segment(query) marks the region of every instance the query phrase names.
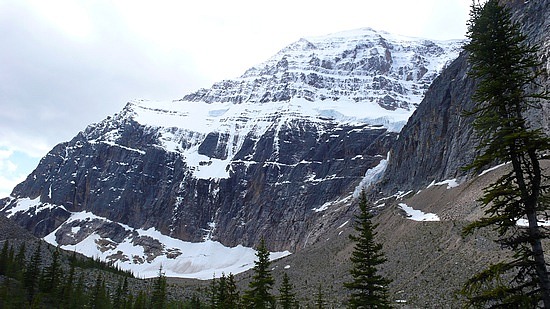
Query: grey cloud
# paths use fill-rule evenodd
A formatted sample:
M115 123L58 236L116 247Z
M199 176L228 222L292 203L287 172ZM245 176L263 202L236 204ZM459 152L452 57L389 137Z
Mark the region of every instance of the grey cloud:
M113 16L107 15L103 20L100 15L94 17L99 20L97 37L92 42L69 39L21 8L12 7L9 13L0 16L0 63L0 107L0 137L5 143L8 138L13 139L40 138L50 145L69 139L86 126L120 110L128 100L136 98L159 99L177 99L205 82L197 79L198 74L189 70L193 68L192 63L187 63L184 55L179 59L171 58L161 54L156 55L142 43L120 31Z

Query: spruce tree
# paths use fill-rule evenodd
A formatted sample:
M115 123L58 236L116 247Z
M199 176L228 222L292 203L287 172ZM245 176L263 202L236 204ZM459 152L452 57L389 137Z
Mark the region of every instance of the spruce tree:
M210 307L213 309L217 308L219 303L218 299L220 294L223 292L219 290L223 289L222 288L220 284L219 285L214 273L209 289L210 303Z
M122 280L119 280L117 287L112 299L113 309L120 309L124 307L123 304L122 296L123 292L123 284Z
M15 261L16 266L22 269L25 267L25 262L26 248L26 244L24 241L19 247L18 251L15 257Z
M271 290L274 283L274 280L269 269L270 266L269 253L265 245L264 239L262 238L256 254L258 259L254 262L255 266L253 269L254 273L252 280L249 284L249 290L245 291L243 299L246 308L264 309L269 308L273 308L275 303L275 297L271 294Z
M98 275L94 287L92 288L89 307L93 309L104 309L111 308L110 300L108 296L108 292L105 286L105 281L100 273Z
M85 289L84 278L82 274L79 277L77 282L71 295L69 303L69 308L80 308L84 307L87 302L88 295L85 293Z
M57 249L53 252L51 264L45 268L44 272L43 281L43 286L42 290L47 293L52 293L56 291L59 286L61 282L62 274L61 267L59 259L59 248L55 248Z
M227 291L226 293L225 308L230 309L235 309L240 308L240 297L239 292L237 288L234 275L230 273L227 278L227 282L226 287Z
M128 284L127 277L125 277L124 280L120 280L115 293L113 297L113 301L112 301L114 309L122 309L126 307L129 292L128 289Z
M75 284L74 285L75 279L75 263L71 261L70 262L70 267L69 272L66 279L65 280L62 284L61 299L62 304L63 304L62 308L71 308L71 303L74 296Z
M541 67L536 54L536 48L528 45L525 36L521 33L519 24L512 22L510 11L496 0L488 0L484 5L473 3L468 26L468 36L470 41L464 48L469 52L470 74L479 81L473 99L477 106L466 114L474 117L474 127L480 140L478 149L480 153L468 168L479 171L493 163L509 163L509 169L498 179L486 188L480 201L485 210L485 216L469 225L463 230L466 235L478 228L489 227L497 232L501 246L511 250L512 258L492 265L467 281L462 291L470 305L498 307L535 307L542 303L545 308L550 308L550 283L541 240L548 235L538 222L549 208L547 193L549 188L543 182L548 179L543 173L540 163L543 153L550 150L550 141L541 130L534 128L524 117L526 109L536 108L536 100L545 99L546 94L536 90L537 71ZM518 219L527 219L528 227L517 226Z
M139 291L135 299L134 305L133 308L136 309L147 309L147 299L146 295L144 291Z
M7 275L8 273L8 266L11 261L7 260L9 259L9 241L5 240L0 253L0 275Z
M284 272L283 279L281 286L279 290L280 293L279 298L279 303L282 308L283 309L289 309L298 308L298 306L295 293L293 291L293 287L287 274L285 273Z
M359 202L360 213L356 216L354 229L358 235L349 235L350 239L356 243L350 259L352 264L350 272L353 279L349 282L344 283L344 287L350 291L350 296L348 302L348 308L386 308L390 307L387 293L387 287L391 281L379 274L378 267L386 261L382 249L382 245L375 241L376 234L375 229L378 226L370 221L374 217L370 212L371 208L367 201L365 192L361 192Z
M166 279L165 275L162 271L162 266L160 266L158 275L154 282L152 295L151 298L151 308L158 309L164 308L166 300Z
M7 260L8 262L6 266L6 275L10 277L17 278L19 278L19 280L22 280L22 273L21 268L22 270L23 266L18 264L17 260L15 256L14 247L12 243L8 251L8 256Z
M26 289L28 301L32 304L34 298L37 292L38 288L38 280L40 277L40 270L42 258L41 251L41 243L39 242L30 260L25 269L24 274L24 285Z
M322 284L320 283L318 287L318 288L315 301L315 309L324 309L326 304L325 297Z
M234 277L231 273L228 277L222 273L222 276L218 279L213 279L211 287L211 307L214 309L234 309L239 308L240 299L238 290L237 289Z

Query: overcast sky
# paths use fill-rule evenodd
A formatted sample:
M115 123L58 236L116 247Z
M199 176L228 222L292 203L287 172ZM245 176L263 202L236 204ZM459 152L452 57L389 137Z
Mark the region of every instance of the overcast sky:
M87 126L121 110L127 101L137 98L160 100L178 99L189 92L221 80L239 76L248 68L265 60L287 45L301 38L366 27L403 35L436 39L464 38L470 0L340 0L336 1L284 0L273 1L243 0L168 1L48 0L0 0L0 198L8 195L15 184L21 181L35 168L39 161L55 144L69 140Z

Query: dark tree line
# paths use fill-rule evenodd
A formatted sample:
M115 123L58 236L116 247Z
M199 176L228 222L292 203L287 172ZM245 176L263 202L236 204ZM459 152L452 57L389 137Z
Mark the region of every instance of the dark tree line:
M129 291L128 279L133 277L130 272L122 271L106 262L84 258L77 258L75 254L68 258L69 266L65 268L61 256L61 251L58 247L52 253L48 263L44 263L43 250L40 241L27 259L27 249L25 242L16 248L6 240L3 244L0 254L0 308L110 308L121 309L144 308L203 308L197 298L180 302L166 302L166 279L161 269L158 276L153 283L150 295L144 291L139 291L134 294ZM115 290L108 286L104 275L109 273L117 274L120 279ZM85 276L90 276L90 272L97 274L94 283L86 286ZM83 269L89 270L84 274Z
M275 308L278 299L281 308L300 308L288 276L284 276L279 295L275 296L272 292L274 281L270 271L269 252L262 241L258 249L253 278L247 290L241 296L232 273L213 280L209 292L202 295L199 293L189 299L181 300L168 300L167 294L168 284L161 267L148 292L142 290L132 293L129 287L128 279L133 277L130 273L121 271L117 268L109 269L109 264L97 260L81 259L74 256L68 257L70 268L64 267L59 248L52 252L50 261L45 266L42 246L39 242L32 254L28 254L25 242L16 249L8 241L4 241L0 255L0 308L104 308L127 309L171 308L194 309L209 308L213 309L252 308ZM123 275L115 288L107 286L105 275L106 271ZM81 273L82 268L98 270L93 284L86 285L85 274Z

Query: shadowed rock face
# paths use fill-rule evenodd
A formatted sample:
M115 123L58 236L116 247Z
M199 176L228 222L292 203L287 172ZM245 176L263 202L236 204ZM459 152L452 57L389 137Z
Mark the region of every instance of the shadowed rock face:
M463 54L444 71L434 82L428 91L425 98L401 132L397 141L392 147L390 160L384 180L381 184L385 193L389 195L398 191L406 191L425 187L433 181L438 181L465 176L461 168L470 162L475 154L476 140L471 126L472 118L463 118L462 113L472 108L471 96L473 91L474 81L466 76L468 68L465 54Z
M467 177L467 173L461 168L472 162L478 142L472 128L472 118L462 116L462 112L470 110L474 107L471 97L474 91L475 81L468 77L467 53L462 53L431 85L422 102L402 130L396 143L391 148L391 158L384 179L378 189L388 195L400 191L416 190L424 188L433 181ZM509 2L513 12L513 18L520 23L523 33L527 35L529 43L539 45L539 55L546 73L542 74L538 82L548 90L548 71L550 67L550 1L530 1L526 3L520 2ZM542 127L546 132L550 132L549 126L550 118L550 104L546 101L541 101L542 109L527 111L526 115L534 127Z
M385 154L396 135L382 128L376 129L363 126L346 126L328 125L319 132L319 128L305 122L290 123L277 133L280 147L278 160L272 161L275 132L269 131L256 141L246 141L229 166L231 177L224 179L195 179L181 154L166 151L156 146L153 138L147 134L148 128L133 122L123 122L116 130L130 133L115 145L94 140L95 129L80 134L70 142L58 145L45 157L27 180L16 187L13 193L15 197L39 197L40 204L63 205L40 211L14 213L12 218L41 238L46 236L70 216L70 212L87 211L110 220L134 227L148 228L154 227L166 235L191 241L201 241L210 229L213 221L216 226L212 236L227 245L245 244L252 246L263 236L274 248L297 249L307 233L307 225L318 216L312 209L351 191L350 184L358 183L368 168L377 164L381 154ZM199 147L201 154L213 158L220 156L216 138L207 137ZM60 233L57 241L61 244L73 244ZM113 235L104 235L115 241ZM130 148L131 144L141 148ZM88 227L90 232L97 229Z

